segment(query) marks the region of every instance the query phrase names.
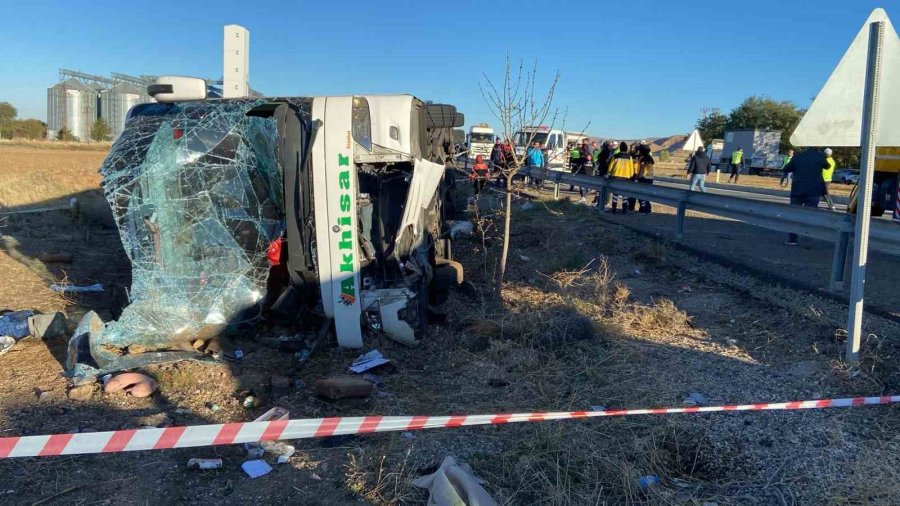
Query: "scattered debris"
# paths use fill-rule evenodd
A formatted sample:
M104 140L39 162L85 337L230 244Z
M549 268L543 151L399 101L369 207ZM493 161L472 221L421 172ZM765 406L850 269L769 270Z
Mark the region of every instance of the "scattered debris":
M377 350L373 350L358 357L353 363L349 369L354 372L359 374L382 365L389 363L389 359L385 358L381 352Z
M17 342L13 337L8 336L0 336L0 355L2 355L9 351Z
M103 285L99 283L92 285L84 285L80 286L76 285L61 285L54 283L49 287L53 292L70 293L101 293L105 291Z
M708 401L706 397L699 393L694 392L689 395L683 402L684 405L691 407L708 405Z
M249 409L250 409L256 406L257 400L254 395L248 395L244 400L242 404L244 408Z
M402 432L401 434L401 438L409 440L414 439L415 439L415 435L411 432Z
M68 390L68 398L72 400L81 401L87 401L91 399L94 394L95 388L95 384L89 383L78 386L76 386Z
M247 453L247 456L251 459L259 459L263 457L266 451L261 447L259 443L245 443L244 447Z
M526 262L530 262L531 260L531 258L527 256L523 255L520 254L519 257L521 261Z
M285 464L296 451L296 447L280 441L265 441L260 443L260 449L267 453L277 456L276 463L281 464Z
M11 311L0 315L0 335L11 337L17 340L24 338L30 335L28 320L34 313L32 310Z
M209 411L216 412L222 409L221 408L217 403L210 403L206 406L211 410Z
M655 475L647 475L642 477L637 481L641 489L647 489L660 483L660 477Z
M470 467L466 464L459 465L453 457L446 457L439 468L435 473L417 478L411 482L412 486L429 490L428 506L454 506L464 504L468 506L493 506L497 504L481 485L485 482L474 475Z
M601 405L597 405L595 406L591 406L592 411L605 411L606 409L606 407Z
M726 344L728 344L730 346L737 346L738 344L737 340L732 338L728 338L727 340L726 338Z
M470 237L474 231L474 224L469 221L448 221L449 229L449 233L452 240L465 237Z
M315 473L311 473L310 478L316 481L322 481L323 479L322 477Z
M187 466L189 469L206 470L220 469L223 465L223 460L219 458L192 458L188 461Z
M241 467L244 471L252 480L265 475L272 471L272 467L263 460L250 460L243 463Z
M68 331L67 323L64 315L59 312L45 314L37 314L29 317L27 322L29 331L31 335L44 339L50 339L66 335Z
M531 201L527 201L521 205L520 208L522 210L528 210L533 208L535 206L534 205Z
M255 419L254 422L261 422L283 420L289 420L289 412L283 408L277 407L273 407L266 412L262 415Z
M137 373L123 373L109 379L105 382L104 389L105 393L115 393L123 391L135 397L143 398L148 397L154 393L158 387L156 381L148 376Z
M360 378L352 376L338 376L316 381L314 388L316 395L333 400L337 400L347 398L359 398L368 397L374 389L375 385L370 382Z

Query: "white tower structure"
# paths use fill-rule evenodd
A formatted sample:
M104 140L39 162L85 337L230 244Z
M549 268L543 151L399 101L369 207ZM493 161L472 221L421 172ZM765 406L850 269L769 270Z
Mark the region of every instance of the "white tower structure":
M223 71L223 98L232 98L245 97L249 95L249 31L244 27L237 25L225 25L224 30L224 52Z

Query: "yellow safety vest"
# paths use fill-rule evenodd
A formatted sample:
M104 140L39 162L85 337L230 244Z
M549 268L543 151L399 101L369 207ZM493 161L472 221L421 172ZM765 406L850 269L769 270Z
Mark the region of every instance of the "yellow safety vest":
M828 167L822 169L822 175L824 182L832 182L833 173L835 169L836 164L833 158L829 156L830 157L826 157L826 162Z
M743 155L743 151L736 151L732 153L731 158L731 163L736 165L741 163Z

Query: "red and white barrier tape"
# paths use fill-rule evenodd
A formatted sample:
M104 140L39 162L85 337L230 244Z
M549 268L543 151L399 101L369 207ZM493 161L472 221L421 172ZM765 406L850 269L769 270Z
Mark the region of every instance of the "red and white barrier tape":
M12 437L0 438L0 460L4 458L108 453L235 444L252 442L326 437L330 436L455 427L586 418L663 414L814 409L832 408L900 403L900 395L895 396L863 397L772 403L714 406L617 410L445 416L382 416L346 417L235 423L89 433Z

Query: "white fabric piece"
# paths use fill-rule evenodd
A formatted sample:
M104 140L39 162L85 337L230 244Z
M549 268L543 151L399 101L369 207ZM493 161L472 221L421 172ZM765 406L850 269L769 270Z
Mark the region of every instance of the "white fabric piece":
M446 457L437 471L430 475L420 477L412 481L413 486L429 490L428 506L493 506L497 504L484 489L481 485L485 482L476 477L467 464L459 465L453 457Z

